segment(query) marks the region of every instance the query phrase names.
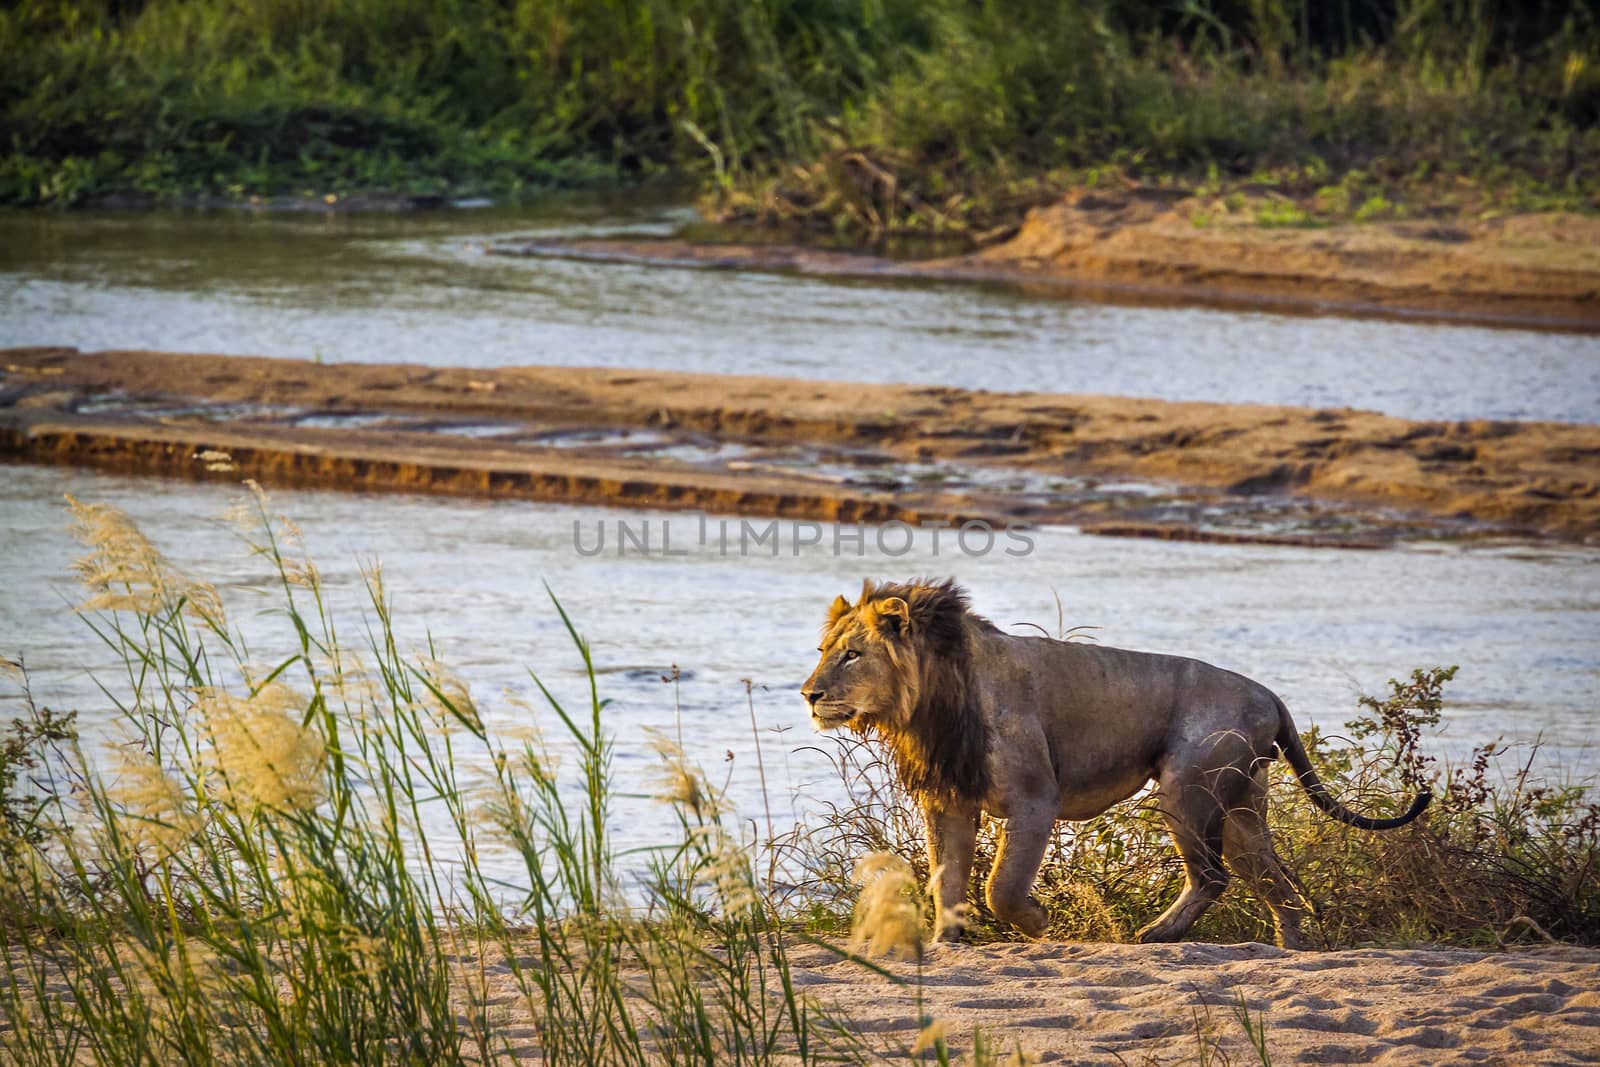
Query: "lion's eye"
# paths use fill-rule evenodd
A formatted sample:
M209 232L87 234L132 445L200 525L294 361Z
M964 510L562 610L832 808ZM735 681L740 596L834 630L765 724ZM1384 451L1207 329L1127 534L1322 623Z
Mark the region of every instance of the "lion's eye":
M852 649L850 649L845 651L843 658L845 662L851 662L859 658L860 653Z

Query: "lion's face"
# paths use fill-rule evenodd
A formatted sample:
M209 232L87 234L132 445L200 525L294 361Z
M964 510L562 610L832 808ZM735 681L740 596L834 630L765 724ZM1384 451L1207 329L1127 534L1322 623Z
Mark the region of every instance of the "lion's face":
M823 731L847 726L858 729L873 723L893 722L901 708L910 652L901 642L910 612L904 600L895 597L873 600L866 597L853 608L842 595L831 606L821 645L819 662L801 690L809 705L814 726Z

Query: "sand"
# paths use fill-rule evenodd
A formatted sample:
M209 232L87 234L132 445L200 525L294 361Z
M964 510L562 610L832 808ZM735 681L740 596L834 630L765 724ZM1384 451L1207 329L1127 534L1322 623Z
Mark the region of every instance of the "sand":
M970 1050L972 1028L985 1028L1008 1052L1019 1046L1045 1064L1198 1063L1201 1037L1219 1043L1234 1064L1258 1063L1234 1010L1240 999L1264 1022L1272 1063L1449 1064L1600 1064L1600 951L1565 946L1497 953L1431 948L1293 952L1258 944L1224 945L1193 943L1152 946L1112 944L1031 942L937 948L922 975L923 1010L947 1023L951 1045ZM915 1035L916 992L813 949L800 949L794 958L806 992L847 1005L858 1027L910 1043ZM901 965L894 970L915 982L915 970Z
M788 952L794 991L854 1035L847 1043L818 1032L825 1048L857 1043L870 1062L933 1062L933 1056L907 1057L927 1017L941 1024L952 1063L971 1064L975 1030L1003 1064L1019 1049L1033 1064L1242 1066L1262 1063L1240 1018L1246 1008L1272 1064L1525 1065L1600 1064L1600 949L1563 945L1516 946L1505 951L1419 947L1294 952L1260 944L1183 943L1162 945L1029 941L933 946L920 969L907 962L876 961L893 979L810 943L790 943ZM541 1062L536 1014L500 946L449 952L448 961L463 1018L486 1016L492 1037L525 1062ZM639 964L621 959L621 979L635 990L649 990ZM769 1004L783 1004L782 980L768 971ZM51 995L70 998L70 986L59 976L46 983ZM629 1005L636 1021L651 1014L642 998ZM530 943L519 967L534 966L539 951ZM708 1003L715 1009L716 987L707 986Z
M1231 212L1221 202L1136 188L1117 192L1081 191L1029 214L1014 238L966 258L972 263L1026 269L1048 276L1144 286L1154 290L1200 289L1312 308L1428 313L1489 323L1600 329L1600 218L1563 213L1529 213L1487 220L1403 221L1313 227L1260 225L1255 221L1266 207L1288 203L1267 193L1244 197Z
M1079 191L1031 212L1004 237L967 254L914 260L775 243L767 236L745 244L735 228L721 241L647 237L609 237L504 241L490 247L492 253L866 277L1012 283L1043 293L1118 303L1209 306L1321 314L1331 313L1591 332L1600 330L1600 218L1568 213L1522 213L1487 219L1427 218L1316 225L1262 226L1259 219L1298 205L1267 189L1221 200L1181 190L1133 186Z
M914 964L883 962L898 982L808 943L790 947L795 989L844 1020L878 1061L908 1062L905 1053L919 1036L919 1011L942 1023L952 1062L970 1062L975 1028L1006 1057L1020 1049L1032 1064L1259 1064L1239 1014L1247 1006L1252 1024L1263 1027L1271 1064L1510 1065L1600 1064L1600 950L1561 945L1495 951L1426 947L1294 952L1260 944L1153 944L1028 942L933 946L919 974ZM530 1012L503 958L458 957L484 992L502 1034L533 1054L536 1036ZM772 996L781 997L781 987L772 979Z
M1077 524L1092 533L1367 546L1419 528L1448 536L1543 537L1590 543L1600 540L1600 426L1510 421L1414 421L1362 411L821 382L779 378L580 368L449 369L397 364L325 364L283 359L34 347L0 351L0 457L231 481L250 475L268 484L399 490L843 522L928 521ZM966 472L1081 480L1090 489L1023 493L973 478L947 486L935 481L879 485L874 469L957 464ZM1300 528L1239 533L1185 520L1209 503L1244 512L1264 505L1306 513ZM1096 486L1131 477L1195 508L1153 520L1148 495L1103 493ZM406 417L401 423L304 424L305 415ZM702 458L618 446L650 436L666 445L698 448ZM449 428L487 422L512 434L475 437ZM226 465L203 461L205 452L227 452ZM186 411L170 407L175 398L201 406Z

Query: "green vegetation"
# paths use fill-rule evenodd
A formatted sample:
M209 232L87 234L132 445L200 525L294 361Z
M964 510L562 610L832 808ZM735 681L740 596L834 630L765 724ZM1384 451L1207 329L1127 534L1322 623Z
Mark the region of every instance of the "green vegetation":
M491 731L465 685L432 655L402 648L379 569L367 570L370 616L359 647L342 640L297 530L257 490L234 514L252 549L272 564L288 653L262 662L214 589L174 569L120 511L75 503L87 624L122 660L117 678L100 679L119 713L122 741L93 756L80 747L72 719L37 705L21 665L5 662L23 707L0 750L0 1064L510 1063L533 1052L552 1064L836 1063L902 1055L940 1063L998 1064L1007 1051L980 1032L958 1057L940 1021L918 1012L909 1047L855 1033L845 1015L800 993L788 947L849 931L839 955L894 978L856 952L907 954L919 983L928 912L921 827L863 741L840 747L845 785L868 789L828 818L761 846L741 837L722 797L667 738L658 738L660 799L678 815L676 839L620 860L609 835L612 751L590 651L557 603L588 683L577 709L534 680L576 766L563 768L535 729ZM1440 794L1426 818L1393 834L1364 834L1325 818L1283 774L1274 797L1278 847L1319 909L1308 931L1332 946L1423 941L1487 944L1536 937L1600 943L1600 808L1582 788L1493 778L1494 746L1445 775L1418 748L1454 669L1417 672L1365 706L1344 745L1313 737L1324 775L1375 812L1428 784ZM1120 939L1170 900L1182 875L1151 805L1129 804L1060 835L1038 887L1060 936ZM1268 937L1264 909L1235 889L1202 921L1204 937ZM1263 1018L1241 1001L1233 1015L1258 1060L1267 1063ZM1215 1062L1221 1044L1208 1015L1195 1021L1199 1063ZM992 824L981 847L980 870L994 858ZM1003 936L979 911L978 936Z
M748 154L772 158L806 151L812 126L875 77L882 56L907 32L907 12L841 3L750 4L742 0L674 0L586 3L581 0L260 0L23 0L0 15L0 151L0 200L15 203L79 202L104 193L131 192L157 196L334 193L378 188L417 193L513 193L530 186L613 182L666 172L707 158L702 143L714 146L729 167L741 169Z
M398 0L21 0L0 15L0 203L69 205L120 193L162 198L334 195L360 191L508 195L549 186L692 176L713 192L720 213L874 235L933 232L979 237L1067 187L1123 181L1269 187L1338 217L1374 202L1427 204L1465 211L1536 207L1594 208L1600 173L1600 5L1593 0L1381 0L1333 5L1304 0L1070 0L1042 4L1016 0Z
M244 510L254 550L272 560L294 651L277 663L255 663L213 589L174 570L119 511L73 504L88 556L86 618L126 668L105 690L118 703L125 737L103 760L86 754L60 720L36 706L24 672L14 671L26 711L6 748L5 815L6 877L0 881L0 1063L445 1064L514 1062L531 1047L550 1064L747 1064L861 1061L861 1043L791 982L784 936L758 894L749 851L725 828L715 793L675 750L664 746L668 798L682 819L682 839L654 851L644 883L626 887L607 834L610 748L587 646L567 624L590 681L584 708L569 710L540 685L580 764L565 776L535 735L515 743L488 733L466 688L429 655L408 655L397 642L379 572L368 572L371 617L361 649L340 642L314 564L293 551L298 534L256 497ZM515 862L518 886L494 879L478 862L491 849ZM482 769L476 781L460 778L457 763Z

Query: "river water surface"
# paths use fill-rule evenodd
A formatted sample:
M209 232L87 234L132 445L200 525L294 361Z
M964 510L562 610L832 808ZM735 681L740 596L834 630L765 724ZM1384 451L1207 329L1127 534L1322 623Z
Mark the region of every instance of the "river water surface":
M1057 626L1090 625L1103 643L1193 655L1251 675L1281 693L1300 724L1335 729L1356 711L1356 698L1421 665L1461 664L1435 751L1457 760L1494 736L1544 743L1539 765L1585 776L1600 772L1600 554L1594 548L1417 544L1375 553L1104 539L1061 528L1033 531L1030 553L967 555L950 543L885 556L874 539L771 553L697 544L694 518L544 505L322 492L273 492L274 505L302 525L349 635L361 632L360 561L380 558L404 634L435 639L441 658L461 670L494 723L527 718L511 698L532 696L529 667L569 697L581 697L579 663L541 586L547 582L595 646L625 789L647 793L651 760L642 727L676 728L668 668L680 666L682 731L691 754L723 778L746 817L761 811L754 740L761 737L778 822L839 794L811 740L798 690L815 657L816 630L831 597L858 589L863 576L956 575L995 623ZM1118 307L1032 297L1000 287L916 286L485 256L484 243L509 233L668 231L683 214L580 202L544 214L481 212L395 217L41 216L0 218L0 345L58 344L485 366L537 361L1374 408L1413 417L1600 419L1600 341L1556 334L1197 310ZM0 466L0 654L24 656L47 703L82 708L86 725L100 729L113 718L91 675L114 666L69 605L76 601L62 493L123 506L177 563L220 585L239 623L268 651L282 630L265 570L215 518L235 494L221 487L48 468ZM618 524L671 521L682 555L616 550ZM668 824L646 802L626 803L623 837L648 841ZM575 546L575 524L585 546L609 529L608 551L586 556ZM751 679L757 730L753 735L743 679Z
M482 210L418 215L0 215L0 345L44 344L474 366L536 363L632 367L987 388L1365 408L1413 418L1496 418L1600 422L1600 337L1202 309L1128 307L1030 296L1012 287L895 283L493 256L484 251L493 240L518 235L665 233L686 221L686 212L580 201L532 213Z

